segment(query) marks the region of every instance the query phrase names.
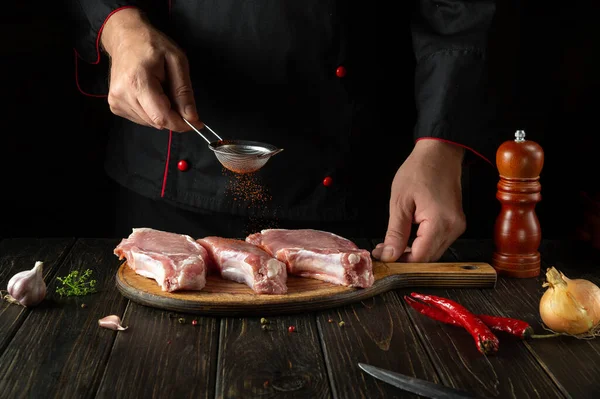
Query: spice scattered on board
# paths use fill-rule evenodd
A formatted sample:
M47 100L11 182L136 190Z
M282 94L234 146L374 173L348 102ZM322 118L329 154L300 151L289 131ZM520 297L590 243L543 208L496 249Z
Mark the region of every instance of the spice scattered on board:
M344 322L346 321L341 320L338 322L337 323L339 327L344 327L346 323ZM334 319L332 318L328 318L327 321L329 323L333 323L334 321Z

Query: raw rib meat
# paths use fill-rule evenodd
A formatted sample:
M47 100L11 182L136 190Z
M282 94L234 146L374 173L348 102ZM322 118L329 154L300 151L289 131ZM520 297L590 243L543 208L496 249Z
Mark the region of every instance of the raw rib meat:
M209 266L217 271L223 278L245 284L258 294L287 294L287 274L286 265L258 247L242 240L210 236L196 241L207 249L209 256Z
M288 274L323 280L335 284L361 288L370 287L374 281L371 257L368 251L357 247L352 241L332 233L323 231L308 229L289 230L285 229L267 229L247 236L246 241L263 249L287 265Z
M155 280L163 291L171 292L179 290L201 290L206 284L206 262L208 254L205 248L199 244L190 236L146 228L134 228L130 236L119 243L113 252L121 259L126 258L129 266L138 274Z

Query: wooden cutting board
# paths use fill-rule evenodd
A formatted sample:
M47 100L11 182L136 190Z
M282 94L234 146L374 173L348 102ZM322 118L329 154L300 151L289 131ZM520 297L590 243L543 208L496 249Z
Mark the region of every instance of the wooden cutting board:
M200 291L163 292L154 280L137 274L124 262L120 267L116 276L116 283L119 290L126 298L143 305L177 312L210 315L235 316L289 314L320 310L341 306L366 299L393 289L411 287L494 288L497 278L496 270L487 263L385 263L374 261L373 266L375 282L370 288L351 288L332 284L314 279L288 276L288 293L284 295L256 295L247 285L222 279L218 276L208 276L205 288Z

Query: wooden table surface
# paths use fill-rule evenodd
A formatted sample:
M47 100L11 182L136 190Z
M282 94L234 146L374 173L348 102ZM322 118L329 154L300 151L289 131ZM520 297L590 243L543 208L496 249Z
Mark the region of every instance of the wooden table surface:
M500 350L495 356L485 357L478 352L470 335L462 329L433 321L412 311L401 299L404 294L415 291L444 296L455 300L476 312L521 318L531 323L537 333L545 333L539 319L538 304L543 291L543 277L528 279L510 279L499 277L496 287L489 289L431 289L424 287L394 291L349 306L311 313L269 317L271 331L262 331L259 317L198 317L141 306L123 297L115 287L115 274L120 262L112 252L119 239L75 238L16 238L0 240L0 288L5 289L9 278L17 272L32 267L36 260L44 260L48 295L38 307L28 309L2 301L0 305L0 398L248 398L406 398L415 396L373 378L360 370L356 363L361 362L472 392L482 397L513 398L600 398L600 339L584 340L568 337L522 341L499 332ZM598 253L574 243L549 241L542 244L543 268L554 265L571 278L583 277L600 284L600 265ZM58 278L85 268L92 269L99 288L98 293L80 297L61 297L55 293ZM441 261L489 262L493 247L489 240L458 240ZM119 314L129 330L118 332L98 327L97 319L110 314ZM371 248L373 240L354 240L364 248ZM296 332L288 333L289 325L296 326ZM185 325L178 322L181 316L186 319Z

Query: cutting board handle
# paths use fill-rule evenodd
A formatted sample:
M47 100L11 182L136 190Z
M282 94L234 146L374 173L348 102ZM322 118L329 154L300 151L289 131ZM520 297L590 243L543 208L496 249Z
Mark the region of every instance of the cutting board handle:
M497 280L497 272L490 264L483 262L455 262L433 263L403 263L399 262L389 263L374 261L373 264L376 279L374 284L387 286L391 289L402 288L408 286L426 286L466 288L470 287L483 288L494 288Z

